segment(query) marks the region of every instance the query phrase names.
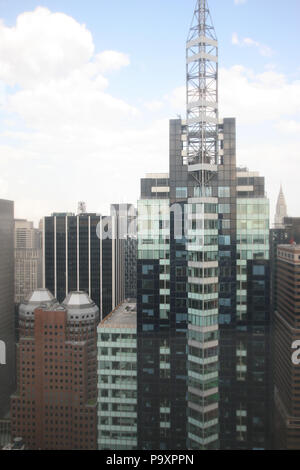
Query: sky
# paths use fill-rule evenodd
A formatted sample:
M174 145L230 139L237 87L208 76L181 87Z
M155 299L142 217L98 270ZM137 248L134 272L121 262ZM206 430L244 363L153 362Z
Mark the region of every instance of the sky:
M77 212L77 201L85 201L89 212L107 214L111 203L135 203L139 197L140 179L147 173L168 172L168 120L180 115L185 119L185 44L196 0L0 0L0 198L15 200L15 216L35 221L54 212ZM289 216L300 216L299 200L300 138L300 67L299 28L300 0L208 0L219 43L220 71L219 76L220 98L220 117L237 117L237 163L266 177L266 190L271 202L271 223L281 183L287 202Z

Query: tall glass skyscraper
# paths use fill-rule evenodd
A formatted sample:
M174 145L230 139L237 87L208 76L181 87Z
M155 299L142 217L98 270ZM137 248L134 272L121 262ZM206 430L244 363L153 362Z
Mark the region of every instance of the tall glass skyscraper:
M43 284L61 303L68 292L81 290L87 292L99 308L101 318L103 318L123 300L125 295L124 264L124 243L119 236L119 219L116 205L112 209L113 214L107 218L96 214L83 213L76 215L68 213L57 213L44 219L43 245L44 254L43 279Z
M236 135L235 118L218 119L218 43L206 0L198 0L187 42L187 121L179 119L170 121L170 157L169 175L149 175L142 181L141 198L138 204L138 274L137 303L138 361L138 427L139 449L165 449L268 448L270 432L268 398L270 394L269 305L269 207L264 188L264 179L257 174L236 167Z

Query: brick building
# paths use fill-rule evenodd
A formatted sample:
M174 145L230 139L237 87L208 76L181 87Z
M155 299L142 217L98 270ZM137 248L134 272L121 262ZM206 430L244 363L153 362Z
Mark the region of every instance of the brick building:
M17 346L17 390L11 399L11 425L12 437L22 437L28 449L97 449L97 383L96 330L99 314L98 308L85 292L71 292L60 305L47 289L40 289L33 292L27 301L20 305L19 314L19 342Z

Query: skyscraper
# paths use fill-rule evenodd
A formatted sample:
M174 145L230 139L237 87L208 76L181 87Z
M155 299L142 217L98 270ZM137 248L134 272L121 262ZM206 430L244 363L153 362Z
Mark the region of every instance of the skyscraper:
M141 199L138 204L138 287L137 304L138 326L138 427L141 448L187 448L191 449L240 448L267 448L269 444L269 419L268 398L270 394L269 291L269 203L265 195L264 178L257 173L236 166L236 136L235 119L228 118L220 120L218 114L218 44L206 0L198 0L187 44L187 120L170 120L170 175L152 175L142 181ZM164 415L160 409L169 410Z
M14 388L15 360L14 329L14 202L0 199L0 338L1 344L5 349L5 364L0 363L0 419L4 415L9 408L9 397Z
M98 326L98 444L98 450L108 449L115 450L137 450L137 389L136 318L136 307L135 298L128 301L125 301L107 316Z
M272 349L271 354L272 376L274 380L276 362L275 364L275 348L278 351L277 337L275 328L278 314L278 302L279 288L282 286L278 286L278 245L285 245L295 243L300 244L300 218L285 217L283 220L283 225L279 228L272 228L270 231L270 299L271 321L271 347ZM274 393L272 393L272 403L269 405L273 408L271 425L272 431L272 444L275 449L278 444L278 433L276 430L276 425L278 428L278 418L276 423L276 413L274 413L275 406L274 399ZM274 387L274 381L273 382L273 389Z
M69 291L76 291L81 290L87 292L99 308L101 319L123 300L125 295L124 268L124 248L120 242L118 230L118 220L116 215L106 217L84 212L76 216L69 213L58 213L44 219L43 244L44 255L43 278L43 285L51 291L60 303L65 298Z
M187 445L188 449L212 449L219 447L218 418L218 258L218 239L217 224L219 208L218 204L217 183L219 155L218 126L219 122L218 91L218 42L206 0L198 0L187 42L186 68L187 92L187 151L188 173L188 207L189 219L187 248L189 276L188 283L188 412Z
M16 219L15 222L15 303L18 304L22 301L34 290L42 287L42 233L39 229L35 229L32 222L25 220Z
M137 294L137 236L132 235L128 235L125 240L125 298L136 298Z
M283 192L282 186L280 186L280 190L277 202L276 209L274 224L275 229L276 228L283 228L284 224L284 218L288 216L287 211L287 207L285 199Z
M139 449L183 449L186 445L186 389L187 356L186 352L187 316L186 304L187 294L186 284L187 268L187 252L184 234L178 232L178 237L173 236L177 227L183 228L184 220L184 202L186 198L186 168L181 161L182 143L181 136L182 125L180 120L171 120L170 125L170 179L168 174L149 174L141 183L141 198L138 203L138 247L137 276L138 280L137 313L138 348L138 429ZM171 211L170 201L178 202L177 210Z
M300 246L295 244L290 245L278 245L277 268L277 302L274 323L274 369L275 391L274 399L275 403L274 424L274 445L276 449L300 449L300 402L298 390L299 390L300 370L299 364L293 360L292 356L295 349L299 349L300 327L299 315L300 311ZM296 347L292 344L297 340Z
M17 349L17 389L11 398L11 427L12 437L22 437L28 449L82 449L91 450L97 448L97 370L96 331L99 314L98 308L85 292L71 292L60 306L48 289L40 289L35 291L19 307L19 318L20 337Z

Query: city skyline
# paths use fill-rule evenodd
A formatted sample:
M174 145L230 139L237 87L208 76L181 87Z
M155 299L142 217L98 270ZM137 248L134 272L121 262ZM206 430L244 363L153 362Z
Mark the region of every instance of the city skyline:
M300 118L300 54L297 47L300 6L293 0L283 10L275 0L179 0L128 1L80 0L0 0L0 423L0 450L62 450L147 451L164 453L193 451L198 459L205 450L262 450L300 448L300 413L298 360L300 297L300 216L296 208Z
M16 216L36 221L53 212L74 210L79 199L86 200L88 211L108 213L110 202L130 202L136 204L139 192L139 180L148 172L165 172L168 167L168 120L180 113L185 119L184 68L185 54L184 45L194 1L156 1L150 5L132 1L125 7L120 0L113 4L119 14L103 2L85 2L84 9L79 2L28 0L24 8L24 1L0 2L2 43L0 47L1 119L0 197L15 200ZM259 1L210 0L209 4L220 41L220 116L237 118L237 133L238 139L237 164L266 175L266 189L271 202L272 220L279 187L282 182L290 216L296 215L296 173L299 143L300 75L297 58L299 54L295 46L298 4L292 0L283 12L268 0ZM93 167L93 172L82 184L82 176L85 167ZM286 22L285 33L277 36L283 18ZM39 42L35 41L42 28L45 33ZM46 62L43 55L46 51L51 59ZM113 195L110 182L115 181Z

